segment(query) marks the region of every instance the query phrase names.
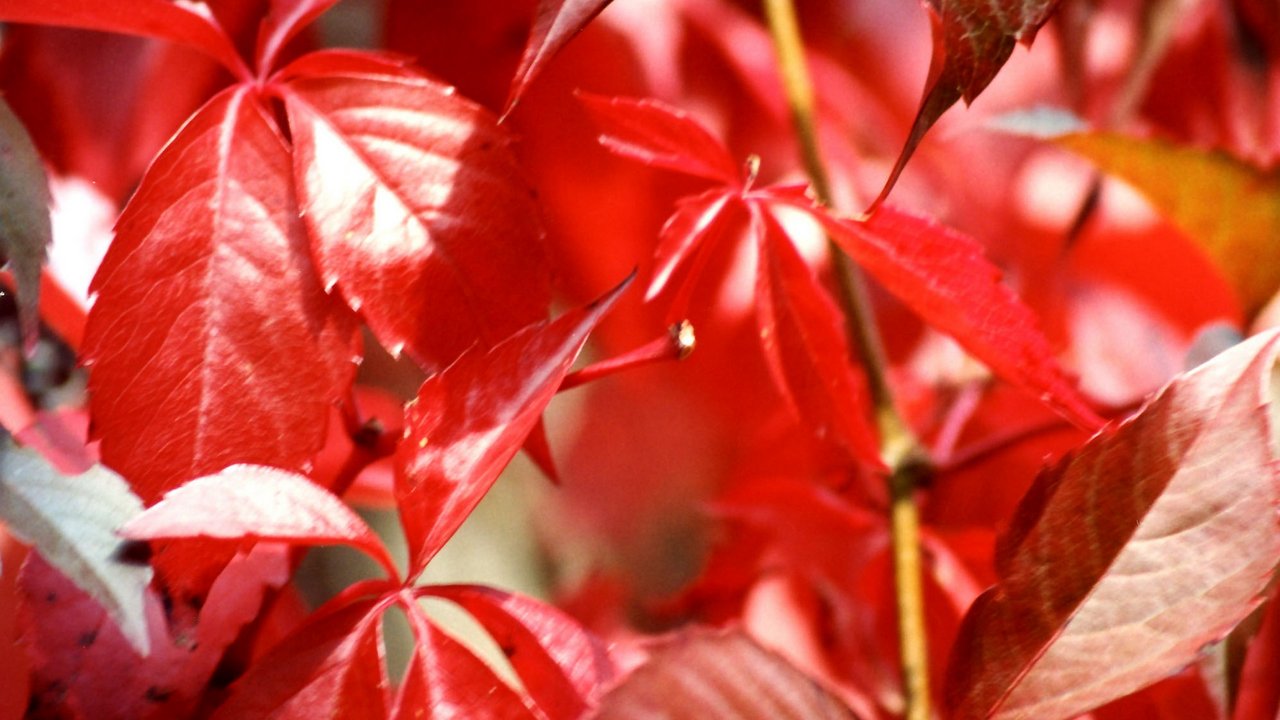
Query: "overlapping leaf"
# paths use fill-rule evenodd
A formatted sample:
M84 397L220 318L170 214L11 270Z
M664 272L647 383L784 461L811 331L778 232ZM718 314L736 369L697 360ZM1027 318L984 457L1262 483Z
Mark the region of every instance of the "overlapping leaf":
M1247 311L1257 311L1280 290L1280 263L1273 262L1280 245L1280 169L1265 170L1220 152L1201 150L1161 140L1144 140L1107 132L1076 132L1058 136L1053 142L1089 159L1103 171L1126 181L1146 196L1154 206L1176 224L1211 257L1237 291Z
M71 27L161 38L184 44L206 53L233 71L247 72L231 41L205 5L191 2L173 2L169 0L120 0L106 3L95 0L5 0L0 5L0 20L5 21Z
M539 323L521 331L488 352L477 349L467 352L450 367L427 380L406 412L407 433L397 452L396 495L410 551L410 578L417 577L493 484L539 419L592 330L626 286L626 282L592 305L567 312L555 321Z
M125 638L144 656L150 647L144 610L144 592L153 575L150 567L122 563L116 556L122 545L115 532L142 511L142 504L122 478L100 465L72 478L59 473L34 451L16 448L6 440L0 448L0 517L10 530L36 547L44 558L107 610Z
M268 653L232 687L230 696L214 715L215 720L251 720L257 718L279 720L323 718L340 718L356 720L383 720L387 717L386 696L388 682L383 668L380 635L381 613L386 604L373 600L363 600L329 612L319 611L304 625Z
M209 538L235 540L267 540L299 545L346 544L363 551L379 562L392 578L396 576L395 566L382 543L360 517L338 498L301 475L268 467L240 465L230 467L217 474L198 478L168 492L160 502L128 522L120 531L121 536L136 540Z
M765 208L753 207L752 220L760 257L756 297L760 337L774 378L818 437L843 449L850 457L873 467L881 466L877 436L869 421L871 411L864 379L854 371L840 312L804 261L778 221Z
M279 89L288 110L300 202L326 287L336 284L351 307L361 313L383 344L397 354L403 348L419 362L443 366L476 342L488 347L520 328L545 316L549 292L539 224L529 188L522 182L506 135L486 111L437 82L410 74L343 73L334 68L324 75L291 77Z
M189 122L155 162L117 225L117 235L93 283L99 298L89 316L83 353L90 368L91 412L105 463L128 477L136 492L148 503L184 481L240 462L299 468L322 444L330 404L340 396L354 372L353 325L348 313L320 288L293 198L289 152L249 87L236 87L215 97Z
M952 660L946 695L956 718L1069 718L1144 686L1191 662L1203 646L1222 637L1260 602L1280 556L1280 535L1275 508L1279 498L1274 380L1280 335L1273 331L1249 340L1174 381L1136 416L1112 432L1101 435L1039 477L997 548L998 585L978 599L966 620Z
M609 4L612 0L539 0L527 45L513 79L506 104L508 112L513 108L532 81L555 55L597 15Z
M597 701L603 688L613 680L614 668L601 641L556 608L520 595L475 585L425 587L424 594L451 600L475 617L500 646L537 707L550 718L577 718Z
M780 656L766 649L739 631L717 632L701 631L673 637L658 649L649 660L604 697L600 709L588 717L598 720L639 720L643 718L661 718L665 720L692 720L696 718L738 718L745 720L854 720L855 714L834 695Z
M46 249L52 238L49 185L42 161L28 133L6 102L0 97L0 184L0 249L17 285L19 314L25 345L32 348L37 336L41 268L46 258Z
M929 74L921 104L900 154L880 194L871 207L876 208L885 200L923 137L945 111L962 98L969 104L987 87L1008 59L1017 42L1029 46L1038 30L1056 10L1059 0L926 0L930 13L934 47Z
M654 100L608 97L579 93L579 99L601 129L599 142L613 153L641 163L719 182L732 187L739 185L739 168L720 141L687 113Z

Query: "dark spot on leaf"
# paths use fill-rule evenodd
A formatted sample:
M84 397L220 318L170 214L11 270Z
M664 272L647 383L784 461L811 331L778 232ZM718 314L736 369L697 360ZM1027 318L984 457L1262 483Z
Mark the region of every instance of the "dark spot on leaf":
M145 693L145 699L150 702L159 703L167 702L174 694L174 690L159 688L155 686L149 686Z
M114 559L122 563L131 565L144 566L149 564L152 556L152 550L150 544L144 541L123 541L115 550Z
M505 644L505 643L500 646L500 648L505 657L509 659L513 658L517 651L517 647L512 644Z
M97 629L89 631L80 634L77 640L77 644L82 648L89 648L95 643L97 635Z

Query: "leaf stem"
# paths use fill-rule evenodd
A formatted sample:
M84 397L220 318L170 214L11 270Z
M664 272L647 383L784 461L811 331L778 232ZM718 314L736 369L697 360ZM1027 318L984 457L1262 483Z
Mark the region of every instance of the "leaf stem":
M839 297L847 322L848 333L866 374L880 437L881 456L889 469L890 519L902 676L906 720L927 720L930 716L930 702L918 510L914 496L918 480L929 470L928 455L896 409L887 379L883 346L860 269L828 238L828 251L837 267ZM819 146L813 89L804 54L804 48L792 0L763 0L766 18L778 57L778 64L803 162L818 202L829 207L834 199Z

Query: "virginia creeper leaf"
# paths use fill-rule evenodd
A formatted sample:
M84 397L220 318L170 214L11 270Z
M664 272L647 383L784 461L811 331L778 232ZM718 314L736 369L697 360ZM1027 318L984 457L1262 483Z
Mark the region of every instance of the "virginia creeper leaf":
M506 104L506 111L510 112L532 81L553 57L611 2L611 0L539 0L527 44L513 79Z
M264 19L258 35L258 44L256 52L256 64L260 72L264 72L273 65L280 51L291 38L299 31L334 5L339 0L277 0L272 2L270 11Z
M516 692L495 675L494 671L461 644L434 626L415 601L405 608L415 639L414 650L391 717L395 720L409 720L426 716L435 720L532 720L533 716Z
M159 38L177 42L204 52L238 75L248 77L248 72L230 39L204 3L181 0L115 0L111 3L94 0L4 0L0 5L0 21L71 27Z
M354 371L353 320L319 285L293 198L289 153L250 88L234 87L215 97L186 125L156 160L118 222L116 236L93 282L99 297L89 316L83 352L90 369L90 407L104 462L127 477L145 502L154 502L168 488L239 462L298 468L323 444L329 408L349 384Z
M395 566L383 544L363 520L340 499L303 476L271 467L235 465L217 474L194 479L167 493L161 501L127 523L120 531L121 536L135 540L156 540L200 537L233 540L261 540L303 545L346 544L365 552L378 561L391 577L396 577Z
M281 87L293 135L295 167L301 203L325 286L337 285L353 310L360 311L381 342L396 355L404 348L420 363L445 365L477 341L488 347L520 328L544 317L550 293L538 219L529 188L522 182L505 133L486 110L457 95L451 88L422 77L365 73L294 77Z
M308 720L315 718L366 720L385 720L387 713L385 696L388 682L383 669L380 626L383 604L370 598L327 613L322 609L249 668L245 675L232 686L230 696L214 715L215 720L248 720L259 718Z
M41 158L25 128L4 99L0 97L0 249L16 281L18 310L25 346L33 349L39 330L39 301L41 268L46 258L46 249L52 238L49 183Z
M974 239L930 220L884 206L866 222L837 218L785 189L770 196L811 210L835 242L872 276L934 327L948 333L998 376L1038 396L1065 417L1087 429L1097 429L1102 423L1055 360L1048 342L1038 328L1033 312L1000 280L1002 272L985 258L982 247Z
M720 189L715 189L701 195L685 198L680 201L676 211L664 224L654 258L655 266L652 280L646 292L646 300L650 300L662 293L678 269L687 264L692 268L685 282L694 282L696 273L694 267L718 235L726 231L726 226L730 224L728 208L733 200L732 194ZM683 307L673 311L682 314Z
M694 631L675 636L654 652L651 658L606 695L597 711L589 716L595 720L638 720L642 719L685 720L713 717L747 720L853 720L856 716L843 702L780 656L764 648L740 631Z
M122 544L115 531L142 511L142 504L123 479L100 464L77 476L64 476L34 451L17 448L6 441L0 451L0 519L18 536L34 545L45 559L107 610L127 640L145 656L149 648L144 608L144 592L152 577L150 566L122 563L116 556Z
M765 209L753 203L751 220L758 245L760 262L757 277L756 307L761 341L776 384L817 437L844 450L850 458L878 468L881 464L877 436L869 421L870 413L865 382L853 369L840 312L798 252L777 220Z
M1173 381L1135 417L1099 436L1039 476L996 548L998 584L978 599L965 620L952 659L946 694L956 718L1069 718L1142 687L1190 663L1205 645L1221 638L1258 605L1280 557L1278 523L1276 365L1280 334L1274 331L1253 338Z
M475 617L501 648L535 704L550 718L578 717L596 702L603 687L612 681L614 669L602 642L575 621L554 607L521 595L477 585L453 585L423 587L423 593L453 601Z
M739 168L721 142L688 113L655 100L609 97L581 93L577 96L602 131L597 141L615 154L654 167L662 168L735 186L739 186Z
M1145 140L1108 132L1079 132L1062 135L1053 142L1089 159L1103 171L1124 180L1148 198L1155 207L1178 226L1209 255L1237 291L1247 312L1256 312L1280 290L1280 265L1273 261L1280 243L1280 168L1266 170L1217 151L1202 150L1157 139Z
M558 319L529 326L486 353L477 348L467 352L450 367L426 380L406 411L406 433L396 453L396 496L409 548L411 578L416 578L487 492L541 416L586 341L587 336L620 295L628 280L592 305L567 312Z
M887 198L903 169L924 136L945 111L962 98L968 105L988 86L1008 59L1016 43L1030 46L1038 30L1056 10L1059 0L926 0L930 15L934 46L930 69L921 103L901 152L880 194L871 206L873 211Z

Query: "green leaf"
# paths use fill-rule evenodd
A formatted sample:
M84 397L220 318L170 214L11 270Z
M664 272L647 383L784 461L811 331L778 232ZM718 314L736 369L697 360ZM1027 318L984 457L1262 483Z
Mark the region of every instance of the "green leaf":
M35 451L17 448L7 440L0 449L0 517L14 534L35 546L44 558L106 609L135 648L144 656L150 651L144 612L144 592L153 575L150 566L125 563L116 558L122 543L115 530L144 510L141 500L131 492L125 480L100 464L77 476L62 475Z
M38 331L38 316L41 267L46 259L46 248L51 240L50 197L48 180L40 157L27 131L5 101L0 97L0 247L16 280L19 315L27 348L33 347Z

